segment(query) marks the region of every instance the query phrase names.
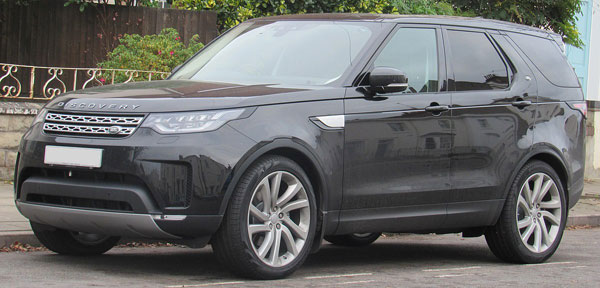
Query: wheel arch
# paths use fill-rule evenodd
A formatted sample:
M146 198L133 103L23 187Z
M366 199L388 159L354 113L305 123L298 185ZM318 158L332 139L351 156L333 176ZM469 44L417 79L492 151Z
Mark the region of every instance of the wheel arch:
M326 187L325 178L322 172L322 167L318 159L304 143L290 139L277 139L265 144L263 143L252 149L240 159L234 168L231 176L231 180L225 188L223 199L219 211L219 215L224 215L233 191L244 172L257 160L262 157L268 155L276 155L286 157L298 163L303 168L310 180L317 202L319 210L326 211L327 207L325 199L327 199L326 194Z
M555 147L547 145L539 145L531 149L529 153L526 154L518 164L508 179L505 186L503 199L506 199L509 192L510 188L518 173L526 164L532 160L538 160L546 163L552 167L558 175L564 190L567 204L568 207L569 203L569 195L568 191L569 171L565 160ZM494 224L500 215L500 211L498 211L494 221ZM505 205L501 205L500 209Z
M567 201L567 206L569 202L568 184L569 178L569 174L567 168L562 159L558 156L551 153L541 152L530 157L529 161L534 160L538 160L546 163L551 166L558 175L561 181L561 183L565 192L566 199Z

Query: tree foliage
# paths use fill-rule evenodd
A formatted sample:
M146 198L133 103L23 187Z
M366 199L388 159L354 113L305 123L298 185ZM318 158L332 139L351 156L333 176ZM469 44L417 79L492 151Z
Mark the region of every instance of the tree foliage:
M459 8L471 10L475 14L487 18L502 20L517 23L538 27L551 30L562 35L565 42L579 47L583 44L579 37L576 25L576 18L581 10L581 5L580 0L507 0L494 1L472 0L453 0L454 5Z
M217 12L219 30L223 31L251 18L276 15L307 13L317 13L332 12L407 14L419 14L476 16L513 22L551 30L562 35L565 41L578 47L582 44L575 24L576 16L580 11L580 0L504 0L494 1L472 0L387 0L325 0L321 1L313 0L173 0L173 5L178 8L192 10L212 10Z
M212 10L217 12L219 30L223 31L251 18L277 15L311 13L366 13L405 14L433 14L456 15L462 14L459 9L454 9L450 3L445 0L436 1L432 0L348 0L344 1L336 0L325 0L321 1L311 0L224 0L220 1L214 0L174 0L173 5L178 8L192 10Z
M98 67L109 69L124 69L165 72L169 72L182 63L203 47L204 45L198 41L198 35L194 35L187 46L183 42L176 29L170 28L165 28L159 34L142 36L135 34L130 35L126 34L119 40L120 44L113 51L109 52L107 60L99 63ZM115 77L115 83L123 82L126 78L123 72Z
M15 3L16 5L23 6L27 6L31 3L38 1L39 0L0 0L0 3L11 2Z
M79 5L80 11L84 11L87 8L91 6L104 5L109 5L109 1L110 0L66 0L65 6L75 5ZM155 1L147 0L136 0L138 1L130 0L115 0L114 5L127 6L135 6L137 3L137 6L154 7L159 7L159 2ZM23 1L28 1L26 0L20 0Z

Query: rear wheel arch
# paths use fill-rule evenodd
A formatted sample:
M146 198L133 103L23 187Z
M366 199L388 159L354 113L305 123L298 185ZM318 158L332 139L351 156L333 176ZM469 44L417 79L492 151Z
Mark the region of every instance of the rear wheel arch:
M510 176L507 180L505 186L503 199L506 199L511 186L519 171L529 162L533 160L538 160L546 163L552 167L558 175L566 195L567 206L569 202L568 183L569 180L568 175L568 171L564 161L558 152L557 152L551 147L543 146L545 147L538 147L531 150L515 168ZM498 215L496 215L494 222L495 223L500 215L498 210Z
M529 158L528 162L532 160L538 160L546 163L552 167L558 175L566 195L567 206L569 202L568 183L569 179L567 168L563 160L559 156L552 153L544 152L536 154Z

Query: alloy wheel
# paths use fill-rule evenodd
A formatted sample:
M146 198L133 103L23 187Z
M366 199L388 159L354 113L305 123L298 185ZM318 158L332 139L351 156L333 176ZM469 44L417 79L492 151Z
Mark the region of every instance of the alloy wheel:
M306 190L298 178L289 172L283 171L276 171L263 178L254 191L250 202L248 214L248 235L255 255L264 263L272 267L279 267L287 265L297 257L305 245L309 231L311 211Z
M532 252L539 253L546 251L553 244L557 237L560 230L562 207L562 203L559 191L553 179L548 175L544 173L536 173L527 178L520 190L517 205L517 225L521 240L526 247Z

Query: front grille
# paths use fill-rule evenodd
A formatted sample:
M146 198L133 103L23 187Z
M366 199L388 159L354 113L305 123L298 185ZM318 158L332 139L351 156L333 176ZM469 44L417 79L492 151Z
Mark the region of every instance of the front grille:
M144 115L98 115L72 114L48 112L46 116L43 131L54 134L81 135L89 135L111 137L124 137L133 134L143 120Z

